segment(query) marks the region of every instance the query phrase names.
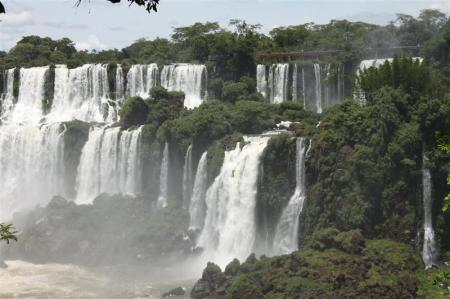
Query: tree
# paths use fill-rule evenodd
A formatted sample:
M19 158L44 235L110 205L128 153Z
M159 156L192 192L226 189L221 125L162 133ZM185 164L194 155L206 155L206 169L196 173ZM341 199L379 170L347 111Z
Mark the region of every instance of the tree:
M450 134L438 134L438 146L439 150L447 154L450 154ZM444 199L444 204L442 210L445 212L449 210L450 210L450 194L449 192ZM447 183L450 187L450 174L449 172L447 179Z
M15 229L12 224L0 224L0 241L5 241L8 245L12 240L17 241L16 233Z

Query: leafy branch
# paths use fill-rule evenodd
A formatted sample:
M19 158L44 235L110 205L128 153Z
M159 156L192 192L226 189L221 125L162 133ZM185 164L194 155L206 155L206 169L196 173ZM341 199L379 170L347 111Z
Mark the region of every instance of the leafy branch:
M131 4L129 5L135 4L139 6L143 6L149 13L152 11L157 12L157 6L159 5L159 1L161 0L126 0ZM75 5L75 6L79 6L83 1L89 1L90 3L90 0L76 0ZM108 1L115 4L115 3L119 3L122 1L120 0L106 0ZM0 4L1 6L1 2Z
M12 224L5 224L1 223L0 226L0 241L5 241L8 245L12 240L17 241L17 237L16 236L17 232Z

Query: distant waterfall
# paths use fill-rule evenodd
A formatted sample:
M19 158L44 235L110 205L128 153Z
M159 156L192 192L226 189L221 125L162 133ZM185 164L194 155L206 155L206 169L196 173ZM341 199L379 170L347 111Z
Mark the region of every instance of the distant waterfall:
M186 64L172 64L164 66L164 67L161 73L161 86L171 91L181 91L185 93L185 99L184 106L189 109L192 109L199 106L204 101L207 99L207 94L206 90L207 82L207 71L206 66L202 65Z
M244 137L245 145L241 148L238 143L235 149L225 152L223 164L219 174L207 192L206 197L207 212L204 226L198 241L197 245L205 249L205 256L220 264L225 264L233 258L244 259L253 251L256 230L255 215L257 184L259 174L260 158L269 140L267 136Z
M298 79L298 68L297 64L294 64L293 70L293 74L292 91L292 99L293 101L297 101L298 99Z
M184 161L183 176L183 205L184 209L189 207L189 202L191 197L193 180L192 151L192 145L189 145L189 146L186 153Z
M424 218L423 222L424 236L422 254L422 258L426 267L429 268L435 265L436 259L436 247L435 236L433 228L432 217L432 209L433 201L432 197L431 176L430 170L427 166L427 162L428 160L424 152L423 154L422 178L423 198L423 207L424 211L423 218Z
M139 96L143 98L148 98L150 94L150 88L157 86L158 82L159 70L158 65L153 63L148 65L133 65L128 72L127 77L127 96Z
M124 98L125 94L125 83L123 70L121 65L119 64L118 64L116 69L115 82L115 99L120 101L121 100Z
M109 87L107 73L107 65L99 64L87 64L74 69L69 69L64 65L58 65L55 70L55 86L53 103L51 113L46 117L50 122L60 121L64 121L76 119L89 122L102 122L106 121L111 122L116 116L113 110L108 109Z
M204 152L200 158L195 176L194 185L191 199L189 207L190 218L190 222L189 229L194 230L203 228L204 220L205 220L206 208L205 198L207 189L207 152Z
M278 104L288 99L288 86L289 68L289 64L276 64L270 68L269 74L270 92L270 103Z
M39 126L32 125L25 126L7 125L0 127L0 188L1 192L0 201L0 221L7 219L15 212L33 208L38 204L45 205L54 195L63 194L64 162L63 150L64 148L64 129L58 124Z
M295 191L288 204L284 210L277 226L273 246L273 253L277 255L282 254L286 254L296 250L298 250L298 237L299 217L302 210L306 194L305 179L305 161L306 143L305 138L299 137L296 142L297 153L296 158L296 186Z
M315 87L316 107L316 112L318 113L322 113L322 94L321 75L321 69L319 64L314 64L315 83Z
M1 100L0 107L0 120L2 120L6 119L8 115L13 108L14 102L14 97L13 93L14 85L14 75L15 69L10 69L5 72L4 85L5 90L0 99Z
M303 102L303 107L308 110L320 113L325 109L341 102L345 98L344 70L343 66L339 64L322 64L300 63L289 64L285 63L280 63L269 66L258 65L256 70L257 88L258 92L262 93L270 103L278 104L287 101Z
M264 65L258 65L257 68L256 76L257 82L257 91L263 95L265 97L267 97L267 83L266 70L266 66Z
M131 131L120 131L120 127L112 128L97 128L93 127L89 134L89 138L83 149L78 170L77 185L77 203L82 204L91 202L95 197L104 192L109 193L124 193L135 194L141 192L141 178L142 170L140 158L141 136L141 128Z
M160 191L158 199L158 205L161 207L166 207L168 203L168 182L169 160L169 147L167 142L166 141L164 148L163 155L161 163L160 176Z

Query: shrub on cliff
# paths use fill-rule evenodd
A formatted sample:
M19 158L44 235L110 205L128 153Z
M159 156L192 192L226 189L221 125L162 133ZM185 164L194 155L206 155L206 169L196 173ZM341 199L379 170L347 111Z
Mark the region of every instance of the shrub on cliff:
M123 104L119 113L120 115L120 121L121 127L125 129L134 126L140 125L145 123L147 119L147 116L149 112L149 107L142 98L138 97L131 97L126 100Z

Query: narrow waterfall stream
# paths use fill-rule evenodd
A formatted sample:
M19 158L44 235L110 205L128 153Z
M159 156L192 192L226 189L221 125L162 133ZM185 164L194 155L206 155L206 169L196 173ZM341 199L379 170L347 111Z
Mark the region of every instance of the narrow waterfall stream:
M193 185L193 167L192 162L193 164L192 157L192 145L189 145L188 149L187 149L184 161L183 174L183 195L182 193L183 199L183 208L187 209L189 206L189 202L191 198L192 191Z
M275 234L272 252L276 255L289 253L298 250L298 238L299 218L302 211L304 202L306 197L305 174L305 163L307 142L305 138L299 137L296 142L296 185L294 193L289 201L282 214L278 223Z
M426 268L431 268L436 262L436 246L435 235L433 227L432 218L432 209L433 201L432 196L431 175L430 171L427 165L428 159L425 153L423 153L422 180L422 185L423 191L422 195L423 199L423 232L424 234L423 241L422 258L424 262Z
M167 206L168 202L167 195L168 197L168 182L169 160L169 146L167 142L166 142L164 147L163 154L161 162L160 171L160 188L158 200L158 205L163 208Z
M206 206L205 199L207 188L207 152L204 152L201 157L199 161L195 177L192 195L190 202L189 208L190 218L190 222L189 229L194 230L202 229L203 227L206 211Z

